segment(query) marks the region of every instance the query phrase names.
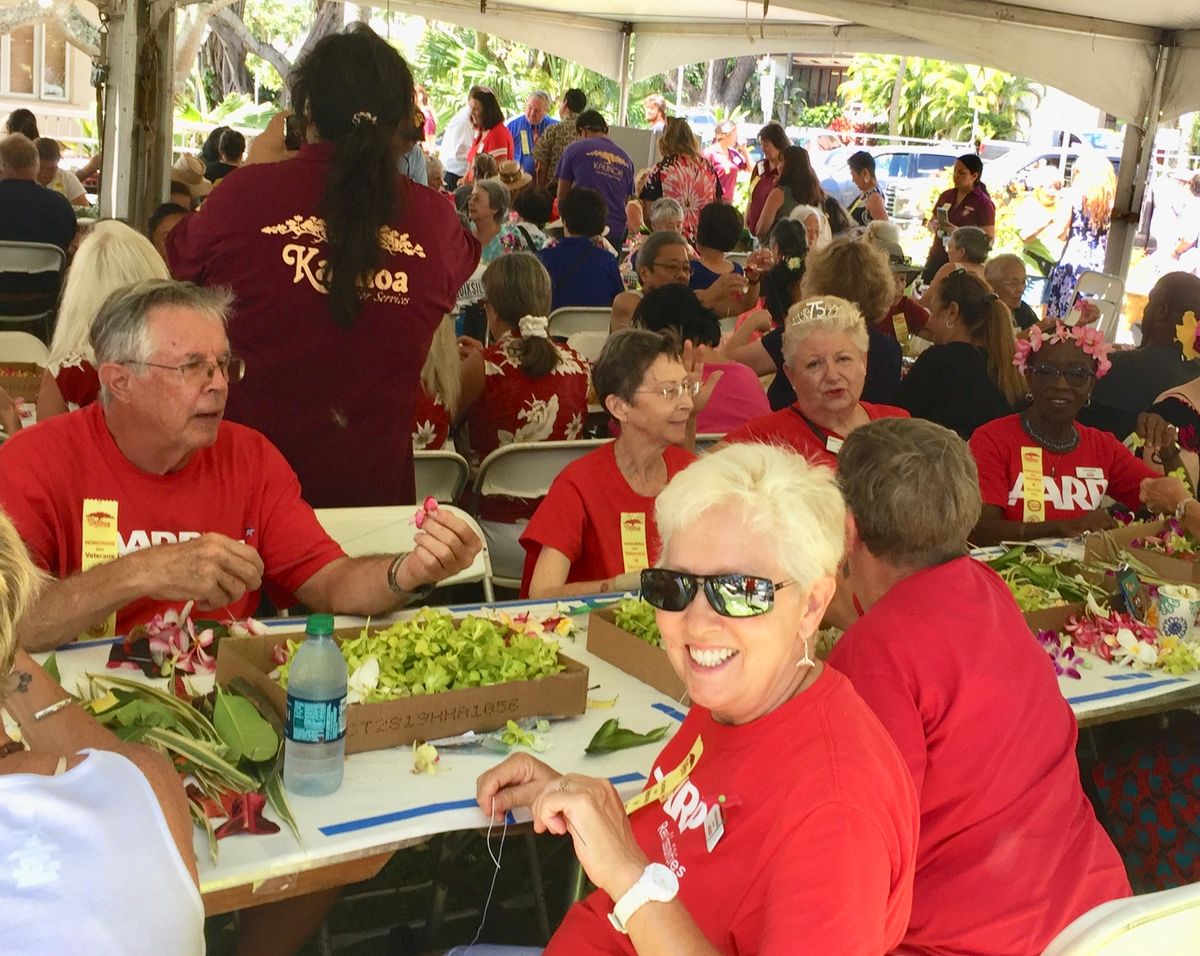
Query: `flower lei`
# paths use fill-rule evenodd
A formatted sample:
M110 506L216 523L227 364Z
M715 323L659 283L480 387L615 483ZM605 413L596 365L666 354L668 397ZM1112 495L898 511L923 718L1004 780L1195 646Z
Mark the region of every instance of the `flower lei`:
M1054 331L1048 334L1035 325L1029 331L1028 338L1017 342L1013 363L1021 372L1025 374L1031 356L1046 345L1071 342L1076 345L1087 355L1095 359L1097 363L1096 378L1102 377L1111 369L1111 362L1108 357L1112 347L1105 341L1102 333L1094 327L1081 327L1071 328L1056 322Z

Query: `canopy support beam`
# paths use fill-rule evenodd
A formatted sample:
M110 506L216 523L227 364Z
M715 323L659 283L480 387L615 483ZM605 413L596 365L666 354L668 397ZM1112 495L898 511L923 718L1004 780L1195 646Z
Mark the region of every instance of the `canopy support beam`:
M629 22L624 22L621 27L622 38L620 53L619 106L616 126L627 126L630 88L631 52L633 24Z

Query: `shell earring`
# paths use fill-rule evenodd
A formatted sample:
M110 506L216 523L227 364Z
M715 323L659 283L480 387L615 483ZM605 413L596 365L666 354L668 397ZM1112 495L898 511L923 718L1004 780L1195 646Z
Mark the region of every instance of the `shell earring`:
M803 666L813 667L815 663L810 656L808 642L806 639L803 643L804 651L803 657L797 661L795 665L797 669Z

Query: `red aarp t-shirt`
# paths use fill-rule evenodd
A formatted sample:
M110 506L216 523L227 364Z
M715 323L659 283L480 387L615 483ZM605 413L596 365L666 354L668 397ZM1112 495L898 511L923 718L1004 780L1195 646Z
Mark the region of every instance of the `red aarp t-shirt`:
M914 779L922 810L911 922L900 951L925 954L973 953L1014 956L1039 953L1062 928L1095 905L1131 894L1122 863L1081 788L1076 752L1076 718L1060 692L1050 661L1033 637L1006 584L985 565L965 556L912 574L891 587L837 642L828 662L845 674L894 739Z
M556 478L519 539L527 554L520 594L527 596L532 573L543 547L551 547L562 553L572 562L566 582L607 579L626 572L623 544L623 524L626 535L645 542L648 563L642 566L652 566L658 558L660 544L654 517L655 498L639 495L628 485L615 460L614 443L610 442L571 463ZM670 445L663 453L669 479L696 459L692 453Z
M305 500L316 508L398 504L415 501L410 428L421 369L437 324L454 309L458 290L477 265L481 248L440 195L396 173L396 188L404 205L378 233L383 260L362 294L362 307L348 329L337 325L330 314L324 271L328 249L322 208L334 143L305 144L296 158L277 163L244 166L212 192L200 212L184 218L167 236L169 263L174 277L233 290L235 300L227 327L231 349L246 361L245 379L230 386L226 417L261 431L283 454L300 479Z
M752 420L725 435L724 441L730 443L748 443L753 442L786 446L801 454L812 464L836 468L837 453L845 436L820 427L806 418L795 404ZM860 406L871 420L890 417L910 417L907 411L893 406L861 402Z
M1046 522L1080 517L1099 508L1105 494L1134 511L1140 506L1139 487L1144 478L1159 477L1109 433L1075 423L1080 439L1075 449L1063 455L1041 448ZM1024 480L1020 451L1024 447L1040 448L1023 430L1019 413L987 422L975 430L968 444L977 462L983 504L1001 507L1004 520L1024 522Z
M502 122L488 130L484 131L477 131L468 152L466 159L468 170L467 179L473 179L473 163L476 155L480 153L490 153L499 163L514 158L514 141L511 133Z
M769 956L881 956L899 943L908 920L916 849L918 812L911 781L888 735L842 675L827 667L811 687L760 718L744 725L719 724L708 711L695 705L654 763L649 782L655 782L679 766L699 736L704 750L686 780L663 802L654 801L632 814L630 821L637 844L651 861L670 866L680 881L678 898L709 942L722 954ZM629 937L619 934L607 918L614 901L598 890L570 910L546 950L546 956L585 956L635 953ZM724 833L709 852L703 821L718 803L724 816Z
M301 498L298 480L280 454L261 434L237 424L222 422L214 445L196 451L181 470L161 476L142 471L125 458L109 433L100 402L73 413L56 416L14 436L0 447L0 508L10 517L37 564L61 580L81 570L85 498L116 501L119 556L147 547L185 541L207 533L218 533L256 549L264 562L266 582L274 600L283 607L293 602L293 592L324 566L344 553L320 526L311 508ZM129 628L183 602L161 602L146 598L135 600L117 613L117 633L127 633ZM211 613L211 617L242 619L254 613L260 595L254 590L228 606Z

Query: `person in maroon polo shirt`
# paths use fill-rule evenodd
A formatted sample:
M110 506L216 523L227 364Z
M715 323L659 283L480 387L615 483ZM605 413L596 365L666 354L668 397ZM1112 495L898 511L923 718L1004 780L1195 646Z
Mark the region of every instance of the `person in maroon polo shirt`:
M245 379L231 387L226 417L264 432L300 477L304 498L315 507L386 505L415 500L409 428L422 365L438 321L453 308L458 290L479 262L480 248L442 197L398 174L392 144L399 123L410 121L414 107L412 75L403 59L381 38L362 25L321 40L291 74L293 107L304 136L298 153L284 149L284 115L277 115L254 143L246 163L209 195L201 212L186 217L168 235L166 245L172 275L204 285L231 287L236 300L228 326L232 350L247 363Z

